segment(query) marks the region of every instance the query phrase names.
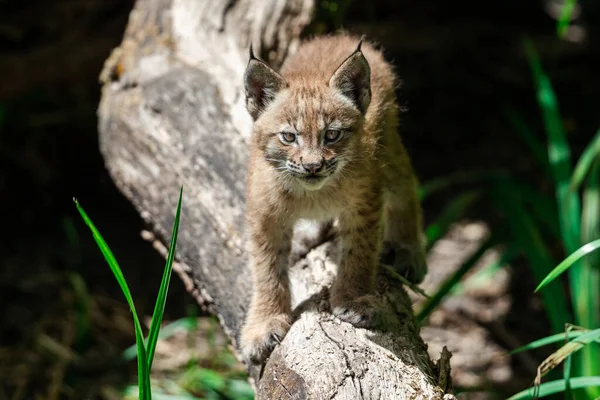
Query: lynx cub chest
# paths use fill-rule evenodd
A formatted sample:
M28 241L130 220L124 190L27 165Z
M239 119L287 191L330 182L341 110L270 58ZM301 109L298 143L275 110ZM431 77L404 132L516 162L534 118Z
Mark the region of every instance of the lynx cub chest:
M241 337L242 354L248 362L261 363L288 331L291 321L290 291L287 271L293 228L299 219L314 219L329 225L335 220L342 256L337 278L331 290L330 305L335 316L358 327L370 327L378 323L373 297L376 272L381 258L414 282L421 282L426 272L420 207L417 196L417 182L408 156L398 134L398 108L395 98L396 77L379 50L355 37L343 35L315 38L302 44L278 73L251 53L244 79L247 109L254 121L250 149L247 183L247 225L249 232L249 258L253 280L253 295Z

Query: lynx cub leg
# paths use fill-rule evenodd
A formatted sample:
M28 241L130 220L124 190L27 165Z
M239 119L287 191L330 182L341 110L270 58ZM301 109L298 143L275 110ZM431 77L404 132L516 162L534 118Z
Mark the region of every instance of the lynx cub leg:
M373 296L378 263L382 226L382 213L381 200L374 194L372 202L363 204L356 210L350 210L341 215L339 233L343 249L342 258L336 279L332 289L330 302L333 312L337 317L358 327L370 327L377 325L375 297Z
M250 261L254 288L250 306L241 335L241 347L242 355L247 362L256 363L262 362L285 335L289 329L291 322L291 302L287 266L291 242L291 229L282 229L267 218L263 218L254 224L250 223L251 235L251 246Z
M393 266L397 272L412 282L417 284L422 282L427 272L425 241L422 231L422 218L421 209L414 180L409 178L395 180L395 184L387 190L385 197L385 228L383 248L381 262ZM402 178L402 173L397 175Z

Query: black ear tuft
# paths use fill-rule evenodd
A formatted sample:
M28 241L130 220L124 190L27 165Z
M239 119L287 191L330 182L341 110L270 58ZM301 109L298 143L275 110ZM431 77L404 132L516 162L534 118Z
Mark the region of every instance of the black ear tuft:
M357 50L356 48L355 53L361 51L361 48L362 44L366 37L366 35L362 35L357 46Z
M345 96L350 99L361 112L365 114L370 103L371 97L370 74L370 67L362 52L361 47L364 39L364 35L359 42L357 48L341 65L334 73L330 79L329 83L330 87L339 90Z
M275 97L280 90L287 86L285 80L265 63L255 57L251 44L249 52L250 59L244 75L244 79L246 99L246 106L248 111L255 121L266 107Z

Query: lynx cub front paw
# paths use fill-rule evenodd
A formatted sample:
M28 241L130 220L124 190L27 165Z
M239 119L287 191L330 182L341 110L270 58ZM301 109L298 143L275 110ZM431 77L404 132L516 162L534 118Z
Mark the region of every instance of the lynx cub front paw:
M390 265L401 275L411 282L417 284L422 282L428 270L426 259L425 250L421 244L411 245L395 245L388 241L384 241L381 256L381 261L383 264Z
M366 295L352 299L345 299L340 296L332 296L331 301L331 306L333 314L340 319L351 324L356 327L361 328L371 328L379 325L378 311L379 307L376 300L375 296L371 295Z
M243 328L240 342L242 355L247 364L262 364L270 354L276 345L279 344L289 329L291 324L291 319L289 315L282 314L277 316L262 318L251 318L255 321L246 324Z

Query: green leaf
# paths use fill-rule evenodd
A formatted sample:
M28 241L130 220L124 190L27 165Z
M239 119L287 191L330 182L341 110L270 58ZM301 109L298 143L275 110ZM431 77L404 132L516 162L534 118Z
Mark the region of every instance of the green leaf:
M142 330L132 297L126 281L119 265L112 252L102 236L76 199L73 199L82 218L92 233L93 237L107 262L117 281L124 295L132 313L138 354L138 383L140 392L139 394L140 400L151 400L151 392L148 365Z
M147 355L148 369L151 370L152 363L159 334L161 321L162 321L172 270L172 266L174 259L180 218L183 186L181 186L180 191L170 245L164 271L151 322L148 339L147 349L148 357Z
M555 95L549 79L544 72L531 41L525 43L536 85L538 96L538 102L542 111L545 129L548 136L548 154L553 173L559 214L559 221L563 243L567 254L574 253L585 241L582 234L581 225L591 223L582 219L579 192L571 190L585 174L586 165L594 152L596 138L592 141L591 150L587 151L579 164L580 168L571 175L571 168L570 151ZM572 264L562 266L568 269L570 290L574 309L575 323L593 328L597 326L600 303L600 279L598 269L587 260L583 262L573 259ZM600 371L600 363L596 362L597 356L592 353L597 352L597 348L583 350L580 356L574 359L574 369L576 375L597 375ZM600 397L600 390L586 390L588 397Z
M546 358L539 366L536 378L536 382L541 381L541 378L553 369L557 367L563 361L580 350L586 348L586 346L600 338L600 329L590 331L586 332L579 336L577 339L569 341L562 346Z
M575 263L585 256L594 251L600 248L600 238L584 245L577 250L571 254L565 259L548 274L542 281L534 291L537 292L546 286L555 279L561 274Z
M571 383L573 357L569 355L564 361L563 370L563 378L565 382L565 389L564 394L565 400L572 400L573 398ZM567 335L575 330L584 332L588 332L590 330L568 324L565 334L565 341L568 341Z
M536 392L535 388L529 388L514 395L506 400L523 400L534 399L538 397L543 397L562 392L565 390L565 380L556 380L550 382L544 383L540 385L536 396ZM591 376L589 377L581 377L571 378L571 388L574 389L584 388L594 386L600 386L600 376Z
M169 338L178 332L183 331L192 331L196 326L197 322L195 317L185 317L174 321L168 324L161 328L158 338L160 340L164 340ZM129 347L123 351L123 358L126 360L134 360L137 356L137 349L135 345ZM146 336L145 343L148 343L148 338Z
M585 333L591 331L588 329L584 329L586 330L571 331L567 333L560 333L549 336L532 342L528 344L513 350L507 353L507 355L512 355L517 353L534 349L542 347L551 344L571 339L576 338L580 336Z
M580 272L582 283L581 292L577 293L577 297L583 297L582 301L575 302L576 312L579 317L579 324L591 329L600 328L600 252L590 253L583 259ZM590 242L596 239L600 241L600 159L596 159L591 168L586 186L583 192L582 228L581 237L584 242ZM582 375L592 376L600 375L600 364L599 360L600 346L596 344L592 344L581 351ZM600 397L600 390L588 391L588 395L593 398Z
M581 185L595 160L597 160L600 156L600 130L598 130L595 136L590 143L586 146L575 167L570 181L569 190L572 191L577 191Z
M567 254L574 252L582 243L580 235L581 215L581 206L579 194L570 190L571 172L571 153L567 139L567 135L560 114L557 100L549 78L544 71L536 51L531 41L525 40L525 50L528 56L536 88L538 104L542 112L544 126L548 139L548 156L554 181L557 204L559 212L558 216L563 245ZM589 299L585 297L589 283L586 278L582 263L576 262L569 270L569 284L575 311L575 323L582 325L586 316L579 311L584 310ZM580 358L576 358L574 363L575 375L581 375L584 365Z
M577 2L576 0L565 0L563 4L559 18L557 22L557 34L559 38L563 38L567 32L573 11Z
M573 252L580 244L580 204L578 195L569 190L571 171L571 154L566 134L558 107L558 103L553 89L549 79L543 70L537 53L531 41L526 39L525 45L536 86L538 103L541 109L546 133L548 137L548 159L550 163L554 179L558 206L560 227L567 252Z
M570 400L572 397L571 388L572 390L571 383L572 358L573 357L569 356L565 359L565 361L563 367L563 380L565 384L565 390L564 388L565 396L565 400Z
M592 165L586 187L583 192L582 226L581 238L584 243L590 242L596 239L600 239L600 157ZM600 265L600 254L592 254L587 260L591 264L590 268ZM600 289L600 281L597 281L594 287ZM600 316L600 306L595 314ZM597 299L596 296L589 296L590 299ZM599 294L596 290L595 294Z

